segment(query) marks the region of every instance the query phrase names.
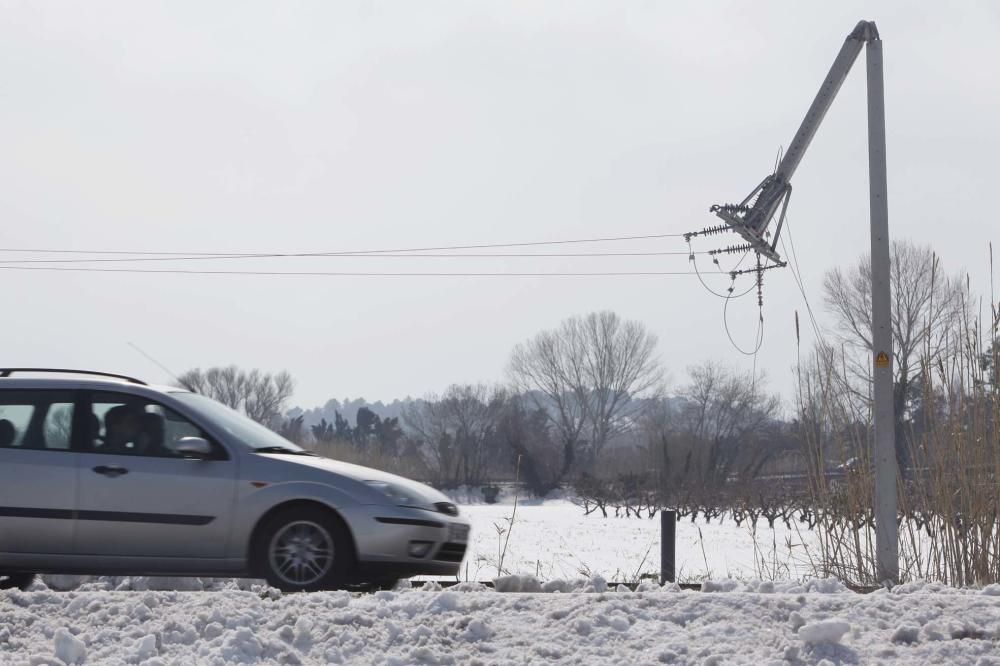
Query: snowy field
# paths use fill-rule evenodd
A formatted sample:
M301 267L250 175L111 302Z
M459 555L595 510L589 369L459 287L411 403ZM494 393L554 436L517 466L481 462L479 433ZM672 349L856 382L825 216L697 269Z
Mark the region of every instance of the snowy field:
M719 582L704 586L714 592L684 592L647 583L637 591L605 590L601 580L581 581L577 592L570 583L548 584L564 592L503 593L470 582L442 592L436 585L364 595L336 592L282 596L264 589L244 591L232 587L212 592L101 590L108 585L93 582L74 592L54 592L37 585L32 591L0 591L0 661L4 664L271 664L591 664L965 664L1000 665L1000 585L980 591L959 591L921 584L863 595L850 592L832 580L793 584ZM529 577L511 587L538 590L539 582Z
M498 504L462 504L461 513L473 522L469 548L460 578L464 580L491 580L500 573L525 573L534 575L544 580L599 575L614 582L637 582L641 576L658 577L660 562L660 519L602 517L598 511L586 516L583 509L564 499L520 501L514 516L512 498L506 497ZM778 522L772 530L762 518L754 530L746 522L739 528L728 517L723 523L682 520L677 525L676 565L678 581L695 581L723 577L743 579L802 579L815 573L810 558L817 556L815 534L793 523L790 530ZM508 529L511 534L507 540L502 572L497 571ZM457 494L455 500L469 500L469 496Z

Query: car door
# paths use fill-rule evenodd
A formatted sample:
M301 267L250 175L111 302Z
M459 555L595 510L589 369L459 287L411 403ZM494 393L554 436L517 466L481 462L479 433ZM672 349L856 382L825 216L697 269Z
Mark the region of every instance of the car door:
M212 442L214 453L211 459L183 458L171 449L171 444L186 436L208 437L200 428L188 419L150 399L125 393L95 392L88 394L87 406L90 429L78 462L79 480L77 551L80 555L197 558L220 558L224 556L230 529L236 489L236 463L219 444Z
M0 389L0 559L3 553L34 554L70 554L73 549L74 521L77 487L76 454L71 447L77 396L72 391L35 389Z

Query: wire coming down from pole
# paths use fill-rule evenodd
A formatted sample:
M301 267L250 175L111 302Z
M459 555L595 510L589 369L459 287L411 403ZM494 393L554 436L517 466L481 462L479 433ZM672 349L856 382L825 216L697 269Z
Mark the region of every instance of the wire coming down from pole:
M506 243L473 244L444 246L312 252L209 252L199 251L181 252L177 251L119 250L104 250L0 248L0 252L50 254L127 255L161 257L254 258L326 257L331 256L382 255L397 253L438 252L464 250L505 248L630 241L682 237L684 234L649 234L645 235L622 236Z
M212 275L247 276L301 276L324 277L508 277L613 277L636 276L696 276L692 271L606 271L584 272L345 272L323 271L263 271L160 269L75 267L33 266L0 266L0 270L21 271L81 272L96 273Z

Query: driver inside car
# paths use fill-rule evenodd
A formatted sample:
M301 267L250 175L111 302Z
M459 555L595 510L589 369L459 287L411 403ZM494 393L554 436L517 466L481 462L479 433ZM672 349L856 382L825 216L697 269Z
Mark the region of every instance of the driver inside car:
M143 412L129 405L120 405L108 410L105 416L105 435L102 449L107 453L130 454L142 453L139 449L139 435L141 431Z

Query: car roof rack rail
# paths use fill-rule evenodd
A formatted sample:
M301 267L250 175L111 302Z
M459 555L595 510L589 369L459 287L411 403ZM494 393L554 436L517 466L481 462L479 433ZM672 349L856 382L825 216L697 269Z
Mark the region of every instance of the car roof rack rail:
M5 378L9 377L14 373L43 373L66 374L79 374L114 378L123 380L129 383L146 386L147 382L128 376L114 373L74 369L56 368L36 368L20 367L18 368L0 368L0 378Z

